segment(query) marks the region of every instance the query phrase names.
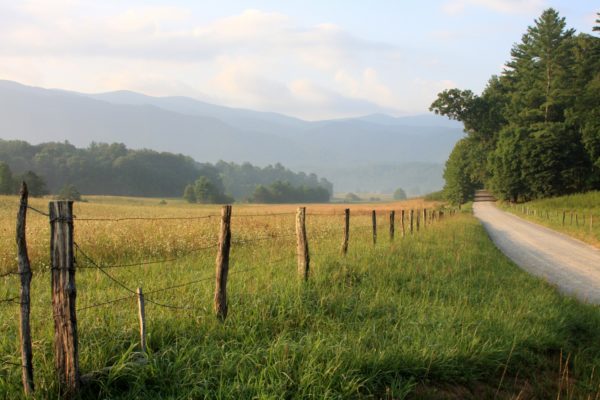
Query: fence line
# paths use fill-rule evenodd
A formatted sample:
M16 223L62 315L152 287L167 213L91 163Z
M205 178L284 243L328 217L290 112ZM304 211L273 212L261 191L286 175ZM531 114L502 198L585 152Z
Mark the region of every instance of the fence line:
M76 312L87 310L138 298L139 310L143 310L143 302L167 309L208 312L208 307L171 304L151 298L151 296L207 281L216 280L214 311L222 321L227 317L227 302L226 287L228 275L244 275L289 260L291 265L292 258L289 254L255 266L240 269L234 262L229 273L229 254L231 245L235 248L263 241L275 241L281 239L297 238L298 271L304 280L309 280L310 269L309 240L336 239L331 233L344 233L343 256L347 253L349 233L368 229L372 230L373 244L376 244L378 230L389 224L389 243L394 241L395 210L390 209L380 210L364 211L353 214L354 218L371 216L371 224L350 225L350 208L342 213L307 213L304 207L299 208L297 213L289 212L231 215L231 206L225 206L221 215L221 235L218 243L206 244L171 257L121 264L103 265L86 252L72 236L74 222L85 221L118 222L127 221L204 220L220 216L215 214L187 217L135 217L113 218L78 218L72 214L72 201L52 201L49 214L28 205L24 207L50 219L51 227L52 267L47 271L53 274L52 283L54 287L52 294L53 313L46 318L55 321L55 363L63 392L66 397L76 395L80 382L78 361ZM143 292L141 287L134 288L107 271L107 269L136 267L178 261L194 253L219 247L216 272L211 275ZM77 269L97 269L115 285L126 291L127 295L75 308L75 273ZM245 218L255 218L296 215L296 232L269 234L244 238L244 232L240 232L241 239L231 240L230 224L232 219ZM305 225L305 215L323 217L345 217L344 225L327 229L317 229ZM416 211L416 229L418 233L420 221L423 229L439 220L444 214L423 208ZM141 334L141 343L145 342L145 312L139 311ZM0 304L21 304L18 297L0 299ZM339 251L318 251L322 256L339 255ZM12 270L1 273L0 277L23 274ZM402 211L400 221L403 237L406 212ZM76 265L80 255L87 265ZM242 284L256 276L250 274L247 278L240 280ZM413 223L414 218L410 218L411 234ZM412 208L409 216L415 215ZM57 346L57 340L63 344ZM382 212L386 214L382 220Z

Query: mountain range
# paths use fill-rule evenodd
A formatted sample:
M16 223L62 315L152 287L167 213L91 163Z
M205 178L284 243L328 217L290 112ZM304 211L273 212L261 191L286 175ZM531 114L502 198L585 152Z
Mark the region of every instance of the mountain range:
M92 142L121 142L132 148L146 148L188 155L201 162L222 160L263 165L279 162L289 167L317 173L332 180L337 191L386 191L396 186L410 187L409 193L416 194L438 189L441 185L442 164L447 158L454 144L463 134L461 124L435 115L396 117L380 114L335 120L307 121L281 114L226 107L207 103L186 97L154 97L128 91L89 94L27 86L11 81L0 80L0 137L4 139L20 139L35 143L66 140L79 147L86 147ZM395 173L382 181L375 176L366 180L359 177L361 170L379 170L386 176L388 170ZM424 174L421 185L414 172L416 166L421 166ZM413 172L409 183L402 175L403 165Z

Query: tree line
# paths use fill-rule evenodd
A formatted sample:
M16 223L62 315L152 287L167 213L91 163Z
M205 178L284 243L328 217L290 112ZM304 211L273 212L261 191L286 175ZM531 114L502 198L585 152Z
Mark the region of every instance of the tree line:
M63 188L74 187L80 193L90 195L111 195L157 197L180 197L190 184L197 188L198 202L221 202L235 200L251 200L257 187L271 185L277 182L287 182L291 187L321 188L331 195L334 186L328 181L315 175L292 171L279 164L260 167L247 163L239 164L220 161L214 164L197 162L190 157L179 154L149 150L133 150L120 143L93 143L86 148L78 148L67 142L62 143L54 142L33 145L24 141L0 139L0 190L6 186L6 193L15 193L21 179L30 183L33 174L42 184L40 195L60 192Z
M445 166L444 177L446 182L444 192L447 199L455 203L463 203L472 199L475 189L486 187L493 191L501 200L522 201L596 189L600 189L600 38L568 28L564 18L551 8L544 11L511 50L510 58L500 76L492 76L483 92L478 95L469 90L454 89L444 90L431 105L430 110L463 122L466 136L456 144ZM600 31L600 20L597 18L593 32Z

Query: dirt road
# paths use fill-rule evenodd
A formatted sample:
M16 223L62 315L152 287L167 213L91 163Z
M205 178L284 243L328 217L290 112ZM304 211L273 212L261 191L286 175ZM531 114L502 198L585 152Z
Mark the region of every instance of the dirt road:
M557 232L533 223L528 222L513 215L500 210L492 202L475 202L474 207L474 214L483 224L492 239L498 248L518 265L530 273L542 277L558 287L561 292L572 295L583 301L600 305L600 250L584 243Z

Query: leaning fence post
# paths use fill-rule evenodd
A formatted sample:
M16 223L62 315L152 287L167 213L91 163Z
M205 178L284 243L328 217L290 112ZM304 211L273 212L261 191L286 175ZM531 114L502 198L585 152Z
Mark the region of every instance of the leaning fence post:
M344 230L342 248L342 254L346 256L348 249L349 236L350 220L350 208L349 210L348 208L344 210Z
M146 332L145 309L145 305L143 292L141 287L137 288L138 309L140 328L140 345L142 353L146 353L147 348L146 347Z
M34 380L32 360L31 325L30 324L30 285L32 277L26 242L26 218L28 203L28 191L26 183L22 182L20 193L20 204L17 216L16 232L16 236L18 264L18 272L20 276L20 337L20 345L22 368L22 380L24 391L26 395L32 395L34 391Z
M216 276L214 300L214 310L218 318L223 322L226 318L228 310L226 289L229 264L229 258L231 239L231 232L230 228L232 205L226 205L222 207L220 231L218 246L218 252L216 260Z
M309 266L310 262L309 249L305 224L306 214L306 207L299 207L297 211L296 220L297 249L298 273L302 279L307 280L309 275Z
M389 217L390 219L390 225L389 229L390 241L392 241L394 240L395 230L395 212L393 209L390 213Z
M374 210L372 210L372 228L373 244L376 244L377 238L377 222L376 211Z
M73 398L80 387L80 377L78 353L78 343L76 309L75 261L73 250L73 201L51 201L49 205L49 213L51 228L51 272L52 300L55 330L54 342L55 364L64 398Z

